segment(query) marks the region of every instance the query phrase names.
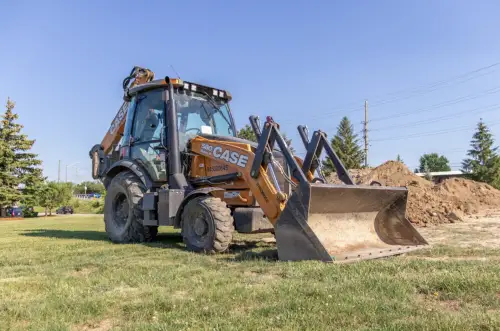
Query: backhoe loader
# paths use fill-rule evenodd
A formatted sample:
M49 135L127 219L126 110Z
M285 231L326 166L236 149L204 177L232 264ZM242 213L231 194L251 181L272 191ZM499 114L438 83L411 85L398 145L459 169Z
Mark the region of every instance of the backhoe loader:
M399 254L424 247L428 244L407 219L405 213L408 191L403 187L355 185L347 171L329 144L325 133L319 130L312 133L310 140L304 126L297 127L307 152L304 160L292 154L279 129L279 125L269 116L261 127L257 117L250 116L250 122L257 138L257 143L238 138L230 106L231 94L225 90L173 78L154 79L154 73L147 68L135 67L123 83L124 102L101 143L94 146L89 153L92 163L92 177L102 181L106 188L104 219L106 232L111 241L119 243L153 241L160 226L172 226L180 229L187 250L206 253L220 253L228 250L234 231L241 233L271 232L275 235L278 258L285 261L316 260L332 262L347 262ZM323 149L333 162L343 185L327 184L318 167Z

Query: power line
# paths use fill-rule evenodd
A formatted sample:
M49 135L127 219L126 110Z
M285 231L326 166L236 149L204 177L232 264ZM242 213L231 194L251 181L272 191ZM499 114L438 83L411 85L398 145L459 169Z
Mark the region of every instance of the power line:
M471 110L467 110L438 117L433 118L424 120L410 122L405 124L388 126L372 129L371 128L370 132L374 132L388 130L396 128L405 128L418 126L422 124L426 124L438 122L444 120L453 118L472 113L477 114L493 111L500 109L500 104L494 104L489 106L485 107L476 108Z
M443 102L429 107L416 110L389 115L372 119L371 121L379 121L387 119L397 118L414 114L418 113L427 112L444 107L457 104L463 102L476 99L485 96L498 93L500 92L500 87L496 87L491 89L486 90L479 94L471 94L454 99Z
M444 86L428 90L420 91L420 93L415 94L401 97L397 98L379 101L379 102L375 104L375 108L376 107L386 104L395 102L412 98L416 96L424 95L428 93L436 91L444 87L448 87L445 84ZM461 81L458 81L455 85L461 84L472 80L475 79L494 73L496 71L492 71L478 76L474 76ZM490 67L489 65L488 68Z
M410 96L406 96L395 99L387 99L372 103L370 107L375 107L399 101L432 92L446 86L447 83L450 83L454 80L462 78L499 66L500 62L497 62L459 75L449 78L415 88L407 90L402 90L393 92L386 95L396 95L404 93L408 93L408 91L421 92ZM360 111L364 109L363 105L355 108L348 110L339 109L334 111L323 113L322 115L309 118L312 120L325 118L338 113L343 113L345 114ZM465 80L457 82L458 84L462 83L491 74L496 71L493 71L477 76L470 77ZM293 121L291 120L287 121L280 121L283 123L289 123ZM432 88L426 91L421 91L426 88ZM355 104L354 102L349 104ZM442 87L438 86L442 85Z
M467 127L461 126L463 127L458 127L453 129L443 130L436 131L423 133L408 135L392 137L388 138L377 139L373 139L370 141L374 142L392 140L406 139L411 138L429 136L443 134L468 130L474 129L476 127L466 126ZM491 126L498 124L500 121L496 121L491 123L488 125Z
M495 87L481 92L478 94L471 94L453 99L437 104L428 107L410 111L397 113L390 115L379 117L374 118L369 121L371 122L375 122L390 119L413 115L414 114L428 112L441 108L448 106L457 104L471 100L477 99L488 95L495 94L500 92L500 87ZM331 127L323 131L328 131L334 128Z

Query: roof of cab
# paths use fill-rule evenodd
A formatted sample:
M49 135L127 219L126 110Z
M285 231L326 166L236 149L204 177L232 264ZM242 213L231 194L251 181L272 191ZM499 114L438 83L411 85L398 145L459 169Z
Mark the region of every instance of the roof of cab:
M131 88L126 91L126 95L130 97L138 93L139 92L146 90L159 88L165 86L167 86L165 79L157 79L150 82L139 85ZM200 87L211 89L215 89L219 91L223 91L227 98L224 98L230 100L232 99L231 94L227 91L222 89L218 89L208 86L196 83L180 80L184 83L192 84L196 85ZM171 80L173 79L172 77Z

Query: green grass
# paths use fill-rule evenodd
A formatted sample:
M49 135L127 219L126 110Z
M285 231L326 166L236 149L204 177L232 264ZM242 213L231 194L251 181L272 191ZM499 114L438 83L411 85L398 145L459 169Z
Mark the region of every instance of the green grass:
M158 243L150 244L116 245L109 242L103 230L101 216L54 217L0 222L0 330L496 330L500 329L500 265L497 250L473 250L443 245L404 256L340 265L317 262L279 262L275 260L275 246L255 240L258 236L238 236L229 253L216 256L208 256L186 252L178 233L162 231ZM475 254L492 257L485 260L468 259Z

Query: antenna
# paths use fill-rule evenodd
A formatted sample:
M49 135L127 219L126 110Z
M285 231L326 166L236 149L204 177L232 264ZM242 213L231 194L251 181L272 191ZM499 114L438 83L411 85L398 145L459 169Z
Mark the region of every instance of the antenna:
M179 79L181 78L177 71L175 69L171 63L170 66Z

